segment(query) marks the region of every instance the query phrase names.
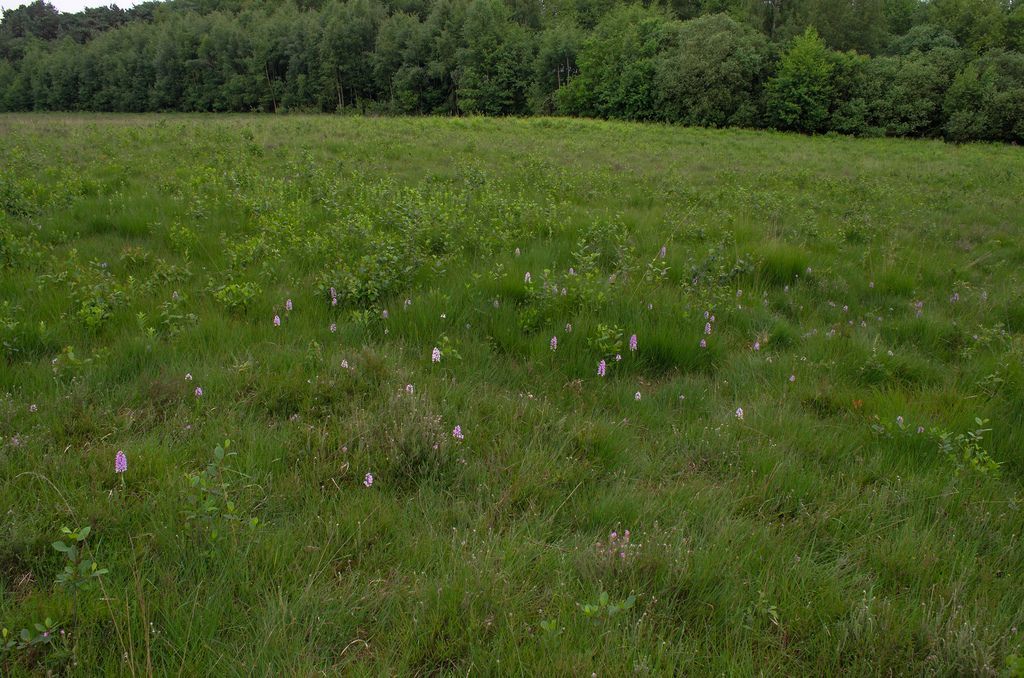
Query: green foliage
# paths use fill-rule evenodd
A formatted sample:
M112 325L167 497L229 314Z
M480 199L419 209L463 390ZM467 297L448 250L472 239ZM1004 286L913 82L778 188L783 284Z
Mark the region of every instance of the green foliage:
M547 28L537 36L537 52L534 63L534 75L531 87L532 110L537 114L552 114L558 109L556 99L558 91L579 73L577 56L585 36L584 32L573 21L562 21Z
M689 125L717 126L753 126L758 122L762 86L770 60L768 41L753 29L735 21L725 14L713 14L679 24L669 46L659 53L656 68L657 91L655 108L660 118Z
M5 627L0 675L350 674L749 675L989 674L1023 651L1012 629L1023 606L1020 503L1024 425L1024 241L1018 237L1024 158L1015 146L826 137L579 120L324 116L0 116L0 166L17 209L0 217L9 258L0 267L0 617ZM863 56L843 53L833 70L838 111L873 71ZM871 135L932 118L899 111L884 131L870 101L888 101L881 86L862 108ZM937 47L885 55L884 82L899 83L896 65L945 58ZM110 314L95 330L77 315L90 300L104 303ZM248 284L246 311L232 310L221 286ZM277 60L271 72L281 107L286 91ZM84 529L50 547L61 524ZM129 457L129 473L114 473L119 448ZM431 8L405 3L417 25ZM314 62L296 62L294 73L317 74ZM281 11L281 30L302 12ZM455 4L444 24L462 27ZM529 5L507 15L533 21Z
M98 567L97 563L84 556L85 541L92 529L89 525L74 531L66 527L60 528L65 538L52 543L52 548L63 555L66 561L63 571L58 574L56 581L58 585L70 590L90 590L99 578L108 573L107 569Z
M465 46L459 50L458 58L460 73L458 90L461 108L466 112L493 115L523 114L527 112L527 94L529 89L533 56L529 36L523 28L510 22L505 4L500 0L471 0L463 27Z
M216 446L213 453L213 458L202 471L186 473L185 477L188 488L186 499L187 507L182 511L186 522L197 525L211 543L216 543L225 538L227 532L234 533L235 526L244 522L252 529L260 525L257 517L252 517L246 520L241 515L232 494L232 485L228 479L228 470L225 465L226 460L237 453L228 451L231 445L230 440L225 440L224 443Z
M866 84L863 97L869 113L871 126L893 136L941 136L944 117L943 107L947 91L963 61L962 53L954 48L938 47L925 52L914 51L905 56L874 59L867 63Z
M584 40L577 57L580 72L558 94L558 110L567 114L637 120L657 119L656 71L659 55L671 39L671 21L663 12L653 9L646 9L638 5L626 5L613 10L600 21L592 34Z
M48 616L43 622L34 623L31 628L22 628L16 637L6 626L0 632L0 653L7 651L18 650L24 651L47 645L53 644L58 638L57 633L60 625Z
M968 64L957 75L950 86L945 101L945 112L948 119L945 128L950 139L957 141L978 140L1024 142L1024 54L1013 52L993 51Z
M985 449L983 443L984 434L993 430L984 426L989 423L987 419L976 418L975 423L978 428L962 433L953 434L947 431L933 429L931 433L937 440L940 450L956 467L957 473L968 472L974 472L998 475L1001 464L992 458Z
M587 338L587 343L600 357L610 359L622 353L624 344L623 337L624 333L621 327L599 323L595 329L593 335Z
M962 45L978 52L1001 47L1006 45L1009 14L1006 5L978 0L934 0L926 5L925 14L932 23L942 26Z
M259 287L256 283L250 282L242 283L230 283L218 286L213 291L213 297L227 309L233 311L241 311L248 307L260 292Z
M816 133L829 131L866 136L943 136L952 140L1016 140L1016 72L994 54L1019 54L1024 45L1024 8L994 0L881 0L745 3L678 0L652 7L612 0L561 0L547 7L533 0L408 0L390 4L372 0L329 0L243 3L236 0L175 0L123 10L111 7L64 14L38 0L30 7L7 11L0 25L0 110L359 112L364 113L522 115L533 113L660 121L706 126L760 126ZM12 211L33 208L12 197L0 181L0 206ZM958 73L960 81L949 102L945 94Z
M636 596L631 594L623 600L615 602L611 601L609 594L603 590L596 601L592 603L584 603L579 606L585 617L591 620L598 621L609 620L621 613L630 610L634 605L636 601Z
M343 3L336 2L328 3L321 14L322 34L319 39L321 86L321 97L331 94L321 103L323 108L329 109L331 104L335 104L339 110L351 105L358 107L375 98L381 85L373 75L372 57L379 27L385 16L384 7L369 0L348 0Z
M790 47L781 57L776 74L766 84L766 114L770 123L779 129L813 133L823 132L827 130L835 92L834 72L836 65L824 43L813 28L809 28L801 35L794 39Z

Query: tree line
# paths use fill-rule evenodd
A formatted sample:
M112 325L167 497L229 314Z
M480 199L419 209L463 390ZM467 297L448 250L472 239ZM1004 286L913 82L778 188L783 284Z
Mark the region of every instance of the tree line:
M45 1L38 1L4 12L0 28L0 110L167 111L353 111L403 114L564 115L672 122L691 125L760 127L813 133L937 137L953 140L1024 141L1024 3L1005 0L674 0L637 4L614 0L172 0L146 3L125 11L114 6L62 14Z

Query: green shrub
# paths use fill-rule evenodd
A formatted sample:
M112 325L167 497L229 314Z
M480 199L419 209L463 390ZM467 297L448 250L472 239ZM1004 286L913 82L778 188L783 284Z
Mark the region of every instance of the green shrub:
M802 35L794 39L790 47L782 56L776 75L769 80L767 85L766 112L769 123L779 129L815 133L827 130L834 89L833 76L835 65L826 46L815 30L809 27Z
M475 0L469 5L464 30L466 46L460 50L458 58L461 69L458 92L460 108L465 112L492 115L522 114L527 112L527 92L529 88L532 53L529 37L523 28L510 21L507 8L500 0Z
M968 64L953 80L945 99L945 113L948 119L945 128L947 138L956 141L982 140L1024 143L1024 54L996 50Z
M954 75L962 67L963 55L959 48L939 47L926 52L916 51L904 56L872 59L867 65L870 92L867 97L873 123L887 135L906 136L936 136L940 134L944 120L943 102Z
M753 125L757 118L760 90L769 62L769 46L765 37L748 26L737 22L725 14L715 14L684 22L675 29L671 45L660 53L656 62L657 108L659 117L670 121L702 126Z
M657 117L656 71L659 55L671 39L673 22L661 11L632 5L618 7L606 15L583 44L578 58L580 73L557 93L558 111L568 114L636 120L649 120Z
M249 282L244 283L231 283L222 285L214 290L213 295L216 300L228 309L232 311L240 311L245 309L253 300L259 292L259 288L255 283Z

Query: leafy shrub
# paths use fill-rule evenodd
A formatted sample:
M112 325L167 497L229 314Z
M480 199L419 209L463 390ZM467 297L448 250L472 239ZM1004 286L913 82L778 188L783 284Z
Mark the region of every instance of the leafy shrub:
M609 220L596 220L587 225L581 234L572 256L580 273L592 270L615 271L627 269L633 257L633 250L629 243L628 232L625 225L619 218Z
M8 224L4 215L0 213L0 268L9 267L23 267L38 261L45 247L30 233L16 233L12 225Z
M625 5L612 10L602 18L591 35L585 40L578 56L580 73L557 93L559 111L564 113L600 117L610 117L631 120L648 120L657 117L656 71L659 54L672 38L672 22L662 11L644 8L638 5Z
M259 293L259 286L251 282L245 283L230 283L219 286L213 292L214 298L228 309L232 311L240 311L246 309Z
M611 601L609 595L606 591L602 591L595 602L591 603L582 603L578 605L586 618L595 621L604 621L616 616L618 614L630 610L634 605L636 601L636 594L630 594L626 599L619 601Z
M363 307L371 306L387 295L400 290L408 285L422 261L422 257L412 248L398 238L382 238L372 252L362 255L352 264L345 263L332 277L336 282L335 286L339 297L348 304Z
M616 325L610 325L603 323L599 323L596 328L593 336L587 338L587 344L590 349L605 358L611 358L623 351L623 332L622 328Z
M509 21L508 10L500 0L473 0L467 11L464 33L467 46L459 51L458 59L462 70L458 90L460 106L464 112L492 115L522 114L526 112L526 95L529 87L532 56L527 34L524 28Z
M233 485L229 482L225 463L228 458L236 454L230 450L230 440L225 440L224 444L215 446L213 458L203 471L187 473L185 477L188 487L186 498L186 506L183 512L185 519L188 523L197 525L212 544L222 539L226 534L244 521L252 529L259 525L259 519L254 516L245 521L233 498Z
M934 49L958 50L960 46L955 37L945 29L935 24L920 24L911 28L904 34L893 39L888 48L888 53L894 55L909 55L914 52L925 53Z
M905 56L873 59L866 64L867 78L865 97L873 125L888 135L907 136L936 136L941 133L943 121L943 102L954 75L963 64L963 55L957 48L939 47L926 52L915 51Z
M829 51L816 31L810 26L803 34L795 38L790 47L781 57L776 75L768 81L766 95L766 113L769 123L779 129L814 133L826 131L828 124L834 89L833 76L835 65Z
M954 434L938 429L933 429L931 434L937 438L940 451L953 463L959 473L970 471L998 475L1001 464L993 459L984 448L983 443L984 434L992 430L985 427L988 421L980 418L975 418L977 429L964 433Z
M704 126L753 125L757 119L760 90L769 62L769 46L764 36L745 24L740 24L725 14L715 14L680 23L674 33L670 45L660 53L656 62L657 104L658 117L671 121Z
M91 531L91 526L86 526L73 531L66 527L61 528L64 539L52 542L52 548L64 555L66 562L64 569L57 575L57 584L65 588L73 590L79 589L86 590L90 589L99 578L108 573L107 569L98 567L97 563L84 555L84 543Z
M955 141L983 140L992 141L1024 142L1024 54L996 50L989 53L970 63L955 77L946 96L944 110L948 119L945 129L948 138Z

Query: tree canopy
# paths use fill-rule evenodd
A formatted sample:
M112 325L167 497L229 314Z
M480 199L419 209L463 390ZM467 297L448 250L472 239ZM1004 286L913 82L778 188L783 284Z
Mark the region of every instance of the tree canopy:
M835 132L864 135L940 136L953 140L1024 141L1024 54L1024 5L996 0L678 0L650 5L612 0L176 0L144 3L127 10L112 6L62 14L44 0L3 11L0 23L0 110L191 111L354 111L403 114L570 115L674 122L692 125L764 127L810 133Z

